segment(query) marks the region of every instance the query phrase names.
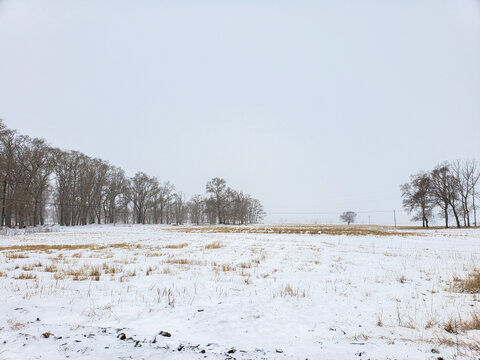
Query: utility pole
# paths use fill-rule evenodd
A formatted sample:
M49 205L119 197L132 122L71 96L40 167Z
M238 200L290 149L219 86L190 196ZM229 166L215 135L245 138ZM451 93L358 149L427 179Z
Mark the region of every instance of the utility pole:
M394 227L396 228L397 227L396 218L396 214L395 210L393 210L394 222Z

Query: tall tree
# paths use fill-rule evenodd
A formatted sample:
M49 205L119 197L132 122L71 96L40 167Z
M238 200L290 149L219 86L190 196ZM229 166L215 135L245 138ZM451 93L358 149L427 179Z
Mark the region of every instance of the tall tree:
M224 179L216 177L207 182L206 187L206 192L211 195L216 211L217 219L218 219L218 223L222 224L226 224L225 212L225 208L227 204L226 200L227 200L228 195L226 182Z
M421 219L423 227L429 227L429 220L432 215L432 211L434 204L432 191L431 187L432 183L430 175L423 172L411 176L410 182L406 183L401 186L401 190L403 199L403 207L410 213L414 212L413 220L417 221Z

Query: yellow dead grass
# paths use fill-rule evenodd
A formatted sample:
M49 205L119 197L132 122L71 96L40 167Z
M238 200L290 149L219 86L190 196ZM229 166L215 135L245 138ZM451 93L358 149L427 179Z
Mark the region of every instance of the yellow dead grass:
M289 234L340 235L365 236L369 235L380 236L399 236L422 235L418 233L408 232L385 226L375 226L353 225L349 226L331 225L293 225L251 226L227 226L212 225L208 226L184 227L171 228L171 231L185 232L216 233L242 233Z

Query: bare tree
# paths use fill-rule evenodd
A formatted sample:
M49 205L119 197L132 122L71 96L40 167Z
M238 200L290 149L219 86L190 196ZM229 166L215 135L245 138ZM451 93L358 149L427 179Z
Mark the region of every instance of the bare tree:
M471 208L470 204L471 182L473 174L472 170L471 163L467 161L456 160L451 163L451 168L452 176L454 177L455 185L457 188L458 196L461 202L461 214L463 218L463 225L470 227L470 212Z
M146 222L147 205L152 196L151 191L155 185L155 179L151 178L146 173L139 172L131 179L130 184L131 199L133 206L133 211L134 221L138 224L145 224Z
M472 174L470 178L471 198L474 220L474 225L476 228L477 224L477 214L476 197L479 196L480 192L477 192L476 189L477 184L480 178L480 166L479 166L477 161L475 160L471 160L470 165L472 173Z
M357 215L355 212L351 211L345 211L347 212L343 212L340 216L340 219L341 221L346 223L349 225L352 223L354 223Z
M173 196L174 200L173 205L175 224L180 225L184 222L187 214L187 209L185 201L185 196L181 193L177 193Z
M449 207L451 192L449 188L451 183L450 178L450 172L448 164L441 164L434 169L431 173L431 179L433 200L437 206L441 208L441 214L445 220L445 227L448 228L449 226Z
M225 212L225 208L227 204L227 197L228 197L226 181L224 179L216 177L209 181L206 185L206 192L211 195L211 199L212 199L216 210L217 220L218 218L218 223L222 224L226 224Z
M203 223L203 215L205 211L205 202L201 195L196 194L198 195L193 195L188 204L188 208L190 216L190 221L195 224L200 225L198 224Z
M413 220L417 221L421 219L423 227L429 227L429 219L432 215L432 210L434 205L431 187L431 178L429 174L421 172L412 176L411 177L410 182L406 183L401 186L401 190L403 199L403 207L410 213L415 212Z
M167 181L161 185L157 179L139 171L133 178L127 178L123 170L112 166L104 160L89 157L77 151L68 151L52 148L43 140L20 135L6 127L0 119L0 226L34 226L44 223L48 211L54 213L59 224L65 226L98 223L110 223L118 221L126 223L169 223L173 221L179 225L188 220L198 224L206 220L211 223L238 224L260 221L264 215L263 208L258 200L227 187L225 179L215 178L208 182L206 188L209 198L205 199L198 195L194 196L187 204L183 193L175 193L175 186Z

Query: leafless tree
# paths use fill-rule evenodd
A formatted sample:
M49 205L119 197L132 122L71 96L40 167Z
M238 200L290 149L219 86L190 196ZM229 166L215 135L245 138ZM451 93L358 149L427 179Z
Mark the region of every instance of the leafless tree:
M477 185L479 181L480 177L480 167L477 161L475 160L471 160L470 163L471 172L472 174L470 178L471 198L474 220L474 225L476 228L477 224L477 214L476 209L477 211L476 198L480 196L480 192L476 191Z
M351 211L346 211L340 215L340 219L341 221L346 223L349 225L352 223L354 223L357 215L355 212Z
M452 182L450 179L451 176L448 164L441 164L434 169L431 173L431 177L432 191L433 200L437 206L441 208L441 214L445 221L445 227L448 228L449 226L449 207L451 192L449 188Z
M139 224L146 224L147 203L151 200L152 190L155 185L155 179L150 177L146 173L139 172L131 179L130 184L131 199L133 206L133 211L134 221Z
M222 224L226 223L225 213L227 202L228 195L226 182L224 179L216 177L209 181L206 185L206 192L211 195L211 198L215 206L218 223Z
M205 202L201 195L196 195L192 196L188 204L188 208L191 222L198 225L203 222L203 215L205 211Z
M403 207L410 213L414 212L414 216L412 220L422 220L422 227L429 227L429 219L432 215L432 210L434 205L432 192L431 189L431 178L429 174L421 172L412 176L411 177L410 182L406 183L401 186L401 190L403 199Z
M189 220L198 224L207 221L211 223L238 224L260 221L264 215L263 208L258 200L227 187L225 179L215 178L208 182L206 188L209 195L206 199L197 194L187 203L183 194L175 191L174 185L167 181L161 184L157 178L140 172L131 178L127 178L123 170L113 166L103 160L89 157L77 151L66 151L50 147L44 140L27 137L8 129L0 119L0 226L33 226L44 223L48 211L54 214L59 224L64 226L122 222L127 223L171 223L182 224Z

